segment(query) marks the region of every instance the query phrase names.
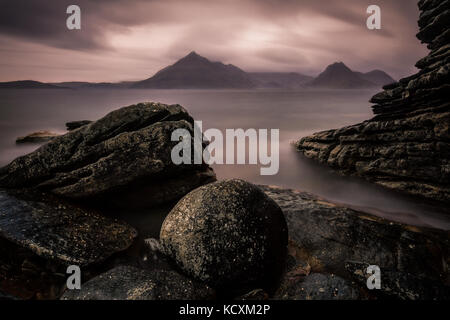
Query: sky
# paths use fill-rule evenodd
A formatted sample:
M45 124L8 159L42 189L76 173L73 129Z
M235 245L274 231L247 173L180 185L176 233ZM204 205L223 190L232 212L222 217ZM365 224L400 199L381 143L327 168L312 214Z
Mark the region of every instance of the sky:
M418 32L417 21L419 15L417 0L212 0L0 0L0 81L7 81L31 79L46 82L72 81L111 82L146 79L161 69L193 51L211 60L234 64L244 70L254 72L298 72L315 76L333 62L342 61L353 70L366 72L375 69L384 70L397 79L415 73L414 63L427 54L427 48L414 36ZM66 26L67 6L75 4L81 8L81 30L68 30ZM381 9L381 30L370 30L366 27L367 7L376 3Z

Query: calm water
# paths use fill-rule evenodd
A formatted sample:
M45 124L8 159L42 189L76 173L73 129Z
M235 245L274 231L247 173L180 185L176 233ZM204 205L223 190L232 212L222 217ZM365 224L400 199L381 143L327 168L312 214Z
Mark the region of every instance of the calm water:
M368 119L372 116L368 100L376 92L372 91L305 90L301 91L257 90L253 91L237 90L44 90L0 90L0 166L5 165L16 157L34 150L37 145L28 145L16 146L15 139L19 136L41 130L47 130L65 133L65 122L75 120L94 120L119 107L145 101L156 101L166 103L178 103L184 106L196 120L203 120L203 129L212 128L224 129L231 128L280 129L280 170L276 176L259 176L259 166L237 165L219 165L213 166L219 179L230 178L242 178L258 184L268 184L308 191L334 201L347 204L392 220L418 225L431 226L450 230L450 214L445 214L444 208L431 208L412 198L402 196L357 179L342 177L332 172L327 168L305 158L294 149L290 143L316 131L340 127Z

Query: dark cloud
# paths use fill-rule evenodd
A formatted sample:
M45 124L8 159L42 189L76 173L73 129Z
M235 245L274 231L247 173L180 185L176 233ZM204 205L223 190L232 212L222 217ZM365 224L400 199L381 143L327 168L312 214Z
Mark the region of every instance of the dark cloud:
M126 73L129 78L143 78L194 49L212 59L235 64L244 69L252 71L305 71L311 74L319 72L328 64L336 60L342 60L354 68L364 71L373 68L384 69L398 78L412 72L412 64L426 52L416 38L418 11L415 1L409 0L219 0L0 0L0 37L10 45L0 48L0 57L9 72L2 74L2 80L39 74L39 62L49 80L64 80L58 74L58 68L64 71L64 77L71 77L66 68L79 69L80 80L121 80L109 69L127 68ZM367 6L375 3L382 8L382 30L370 31L365 26ZM71 31L66 28L66 8L72 4L80 5L82 12L82 30ZM31 58L34 62L33 69L20 68ZM48 63L52 63L52 74L48 70ZM20 54L13 54L10 50L16 50Z

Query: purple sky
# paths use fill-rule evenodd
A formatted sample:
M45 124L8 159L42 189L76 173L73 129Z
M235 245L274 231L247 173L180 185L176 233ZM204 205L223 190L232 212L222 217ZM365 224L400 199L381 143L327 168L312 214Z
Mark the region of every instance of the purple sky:
M415 72L414 63L427 54L427 49L415 37L419 12L415 0L246 0L102 0L0 0L0 81L31 79L48 82L57 81L113 81L145 79L193 50L209 59L233 64L247 71L292 71L315 75L322 71L327 65L336 61L342 61L354 70L363 71L382 69L397 79ZM66 7L71 4L79 4L82 14L82 29L71 31L66 28ZM366 10L369 4L378 4L382 11L382 29L370 31L366 27Z

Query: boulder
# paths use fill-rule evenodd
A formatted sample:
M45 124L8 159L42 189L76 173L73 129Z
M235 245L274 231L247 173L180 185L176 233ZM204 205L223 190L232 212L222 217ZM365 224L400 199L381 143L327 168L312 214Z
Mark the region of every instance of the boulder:
M58 297L66 281L66 270L69 265L77 265L81 267L86 278L95 273L98 266L110 258L128 249L133 243L137 235L136 231L126 223L100 215L93 211L81 208L70 203L56 198L48 194L42 194L37 192L4 190L0 189L0 289L12 293L17 293L20 298L51 298Z
M242 180L227 180L210 184L196 189L179 201L166 218L161 229L160 239L165 253L174 260L183 271L197 279L205 282L213 287L221 289L248 289L261 288L270 291L279 279L285 261L287 245L287 227L282 211L276 203L262 192L258 187Z
M281 296L297 297L303 284L302 278L312 273L318 273L332 275L347 281L340 290L341 294L346 291L345 298L350 298L354 296L345 288L358 287L368 297L377 298L418 299L448 299L450 295L449 279L450 251L450 232L446 231L406 225L385 220L367 213L357 211L304 192L261 185L262 190L280 206L286 218L291 241L289 245L289 256L296 258L282 279ZM378 265L381 270L382 290L367 290L365 278L366 270L363 266ZM362 271L355 274L356 266ZM337 289L341 287L336 283Z
M90 280L82 285L81 290L67 290L60 299L65 300L202 300L214 298L214 291L205 285L188 278L173 270L155 270L151 272L143 269L132 266L119 266Z
M420 31L417 36L422 42L427 43L430 50L428 56L418 61L416 65L421 71L413 75L386 86L384 91L372 97L374 117L361 123L334 130L323 131L301 139L296 144L297 149L306 156L329 166L341 173L358 176L388 188L419 197L448 203L450 199L450 108L448 100L448 93L450 86L450 40L447 20L450 15L450 0L442 1L419 1L419 7L421 11L419 22Z
M86 201L111 207L124 207L128 210L134 208L149 208L161 203L177 200L196 187L215 180L215 176L211 168L205 164L193 165L189 164L175 165L171 159L171 150L179 141L171 141L171 133L177 129L186 129L193 135L193 120L180 105L166 105L155 103L140 103L114 111L97 121L58 137L34 152L19 158L0 170L0 186L7 188L33 188L49 192L66 198Z
M60 135L60 134L47 131L39 131L27 135L25 136L19 137L15 140L17 144L30 143L44 143L49 141Z

